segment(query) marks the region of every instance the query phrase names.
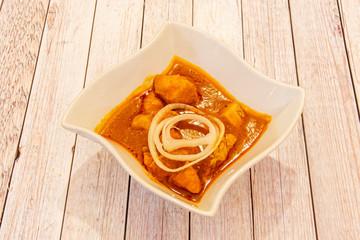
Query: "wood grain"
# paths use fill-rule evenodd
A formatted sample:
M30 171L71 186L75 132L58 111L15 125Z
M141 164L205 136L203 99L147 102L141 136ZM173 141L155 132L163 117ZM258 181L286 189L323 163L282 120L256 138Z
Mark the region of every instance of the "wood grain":
M304 87L307 92L304 113L304 121L315 212L318 235L319 239L357 239L360 233L360 128L354 95L344 43L337 2L332 0L322 1L290 1L290 5L293 28L298 74L300 85Z
M189 213L185 210L175 206L175 205L164 200L145 189L132 179L130 189L128 212L128 217L126 229L126 239L142 239L146 236L147 239L187 239L189 230ZM192 20L192 8L191 1L184 0L182 1L167 1L163 0L159 1L152 0L150 1L145 1L145 7L143 29L142 47L145 46L159 31L162 25L168 20L191 24Z
M187 239L189 231L189 215L187 211L176 206L172 203L166 201L157 196L146 189L134 180L132 178L131 183L129 201L128 217L126 229L126 239L182 239Z
M348 58L349 63L351 68L352 78L354 85L356 93L358 106L358 110L360 111L360 52L360 23L359 25L360 19L360 1L356 0L348 0L344 1L338 0L342 22L344 33L344 38L346 42Z
M1 2L0 21L1 30L0 37L0 124L0 154L1 158L0 165L0 204L1 214L4 207L7 192L13 165L17 156L17 148L21 132L29 95L34 73L43 30L48 3L47 0L25 2L17 1L11 1Z
M191 239L252 239L253 233L251 195L250 180L250 172L248 171L235 181L224 197L218 211L217 216L210 218L192 214L191 218ZM202 29L214 35L231 46L242 56L243 51L242 36L241 7L241 2L232 0L222 1L194 0L194 26Z
M129 176L111 154L104 147L78 136L75 152L67 202L66 206L62 239L114 239L123 238L124 234L126 214ZM90 50L89 62L87 70L86 85L106 68L139 50L143 10L143 3L139 1L98 1L97 3Z
M126 209L128 189L128 182L129 176L122 168L114 157L104 148L82 137L78 137L77 139L73 165L66 207L61 239L114 239L123 238L126 213Z
M299 120L295 128L287 139L278 149L252 168L253 209L254 215L254 239L316 239L307 162L301 120ZM262 73L279 81L293 85L297 85L297 80L288 3L287 1L258 1L242 0L243 9L244 49L245 60Z
M52 0L46 16L50 0L19 1L0 0L0 179L0 208L4 210L0 230L0 239L88 239L189 239L350 239L358 239L360 235L360 128L359 120L360 92L360 26L360 4L359 0L289 1L282 0L272 1L228 0L224 1L196 0L191 1L159 0L134 1L96 0L75 1L65 0ZM306 89L306 102L303 116L304 132L300 121L282 145L234 183L226 194L215 217L207 218L192 214L156 196L131 179L128 206L126 205L129 177L113 157L103 148L83 138L78 137L62 128L59 123L70 103L83 87L85 77L87 83L109 66L138 50L141 43L146 46L166 20L179 21L203 29L229 44L255 68L279 81L296 84L296 70L300 85ZM310 186L312 187L314 212L311 204Z
M146 46L155 36L160 30L163 25L166 21L174 21L186 24L191 25L192 21L192 5L191 1L183 0L178 1L174 0L146 0L145 3L144 22L143 28L142 43L142 47Z
M11 183L0 233L0 239L50 239L59 238L63 216L64 207L72 157L72 149L75 139L74 134L66 131L60 126L60 122L71 101L82 88L84 78L94 11L95 1L72 1L58 0L50 4L33 84L23 131L20 143L21 153L14 167Z

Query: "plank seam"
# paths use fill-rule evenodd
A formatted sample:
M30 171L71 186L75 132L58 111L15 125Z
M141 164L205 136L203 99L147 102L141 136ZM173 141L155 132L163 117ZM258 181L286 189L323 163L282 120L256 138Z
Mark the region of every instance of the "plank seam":
M126 239L127 225L128 217L129 205L130 193L131 181L131 177L129 174L128 187L127 202L126 206L126 210L124 226L124 240ZM146 0L143 0L143 5L142 20L141 27L140 44L140 49L142 48L143 36L144 25L145 11L145 4Z
M251 169L254 168L254 174L255 172L255 166L253 166L253 167L249 169L249 175L250 185L251 201L251 213L252 211L251 215L252 219L251 218L252 226L252 234L253 240L255 240L255 229L254 212L254 206L253 189L252 173Z
M77 139L78 135L76 133L75 135L75 139L74 144L71 161L67 188L66 190L66 194L64 206L62 221L61 226L59 239L63 238L62 237L63 230L66 212L67 203L69 191L69 189L71 181L72 171L75 153L75 151L77 143ZM86 80L87 78L88 66L91 48L91 47L93 32L95 18L97 5L97 0L95 0L95 3L93 17L91 29L89 45L88 49L88 53L85 71L84 81L83 84L83 89L85 86Z
M255 229L254 212L254 203L253 190L252 177L252 173L251 169L256 167L254 165L253 167L249 169L250 192L251 196L251 216L252 232L252 236L253 240L255 240ZM242 0L240 0L241 21L242 35L242 56L244 60L245 58L245 49L244 40L245 42L244 33L244 22L243 15L244 17L243 10L243 4ZM239 9L239 0L236 0L237 6Z
M355 85L353 75L352 73L353 71L350 63L349 54L348 55L349 50L347 44L346 45L344 26L343 21L342 6L341 0L337 0L338 11L339 13L340 24L342 32L342 34L345 50L347 60L349 71L350 76L352 83L353 91L355 99L355 104L356 104L359 121L360 121L360 107L358 104L358 97L356 93Z
M0 14L1 12L4 1L2 1L0 5Z
M313 215L315 232L316 239L319 239L318 234L317 224L315 210L314 198L313 194L312 181L310 169L310 165L309 158L307 143L306 136L305 126L303 114L301 114L301 120L303 132L303 136L305 148L305 153L306 157L307 167L309 179L310 194L311 194L312 211ZM291 8L290 0L288 0L288 4L290 23L291 31L294 55L295 68L296 72L296 77L298 86L300 86L299 76L298 71L298 67L296 53L295 43L293 26Z
M194 0L192 0L192 23L191 23L193 27L194 25Z
M189 210L189 227L188 236L188 240L191 240L191 213Z
M0 218L0 230L1 228L2 222L6 206L9 191L11 184L11 182L15 165L17 161L21 154L20 150L19 149L23 131L25 121L31 96L33 84L37 67L39 56L40 51L42 44L43 36L45 29L47 17L51 0L49 0L47 7L46 14L45 12L44 24L42 29L41 38L40 40L36 58L33 75L32 78L29 91L29 95L27 99L27 102L23 119L19 136L19 138L16 150L15 156L11 170L11 171L7 188L5 195L4 203ZM3 5L3 1L0 7L0 12L1 10Z
M75 151L77 143L77 134L75 134L75 138L74 145L73 149L71 162L70 167L69 177L68 180L68 184L66 192L64 207L62 221L60 231L59 239L63 238L62 237L63 228L65 217L65 213L67 205L67 202L69 190L71 176L72 174L73 162L75 154Z
M146 0L143 0L143 7L142 22L141 29L140 44L140 49L142 48L143 36L144 25L145 9L145 4Z
M126 211L125 215L124 230L124 240L126 239L127 224L128 216L129 205L130 193L131 181L131 177L129 174L128 185L128 191L127 198Z

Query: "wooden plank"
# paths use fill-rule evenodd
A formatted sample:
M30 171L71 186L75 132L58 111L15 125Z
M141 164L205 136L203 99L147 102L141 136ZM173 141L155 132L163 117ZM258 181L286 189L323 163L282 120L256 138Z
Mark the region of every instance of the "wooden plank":
M287 139L278 149L252 168L253 211L254 217L254 239L316 239L307 162L301 120L299 120L295 128ZM242 0L244 35L244 50L245 60L258 70L268 76L288 84L297 85L297 80L288 2L284 0L280 1L258 1Z
M62 239L117 239L124 236L129 176L115 159L106 149L95 143L78 136L75 152L63 227ZM139 49L143 11L143 1L119 1L98 1L97 3L86 80L86 85L107 67L130 55Z
M348 0L344 1L338 0L342 22L343 29L344 33L344 38L346 42L347 52L348 56L348 60L351 68L352 78L355 88L357 99L358 107L359 112L360 110L360 54L359 56L360 50L360 24L359 26L360 18L360 1L356 0Z
M191 1L183 0L179 1L173 0L165 1L167 0L147 0L145 2L144 23L143 30L142 47L147 45L155 36L160 30L163 25L166 21L174 21L190 25L192 24L192 5Z
M51 3L49 8L37 66L23 132L20 143L21 153L15 165L0 233L0 239L50 239L59 238L61 229L72 156L72 149L75 139L74 135L61 127L60 122L71 101L82 88L85 74L95 4L95 0L81 1L71 1L59 0Z
M129 177L116 160L106 149L82 137L78 137L76 147L66 207L61 239L112 239L123 238L125 221L128 189L128 181Z
M164 200L147 190L133 179L132 178L131 182L127 220L126 233L126 239L142 239L146 236L146 239L187 239L189 230L189 216L188 212L173 204Z
M189 215L187 211L176 206L164 200L145 189L132 179L130 189L126 235L126 239L143 239L145 235L147 239L187 239L189 230ZM180 1L171 0L171 1L162 0L160 1L153 0L149 1L145 1L145 7L142 45L145 46L159 31L162 25L168 20L191 24L192 20L192 8L191 1L184 0Z
M357 239L360 233L360 128L355 99L348 65L339 15L337 2L333 0L321 1L290 1L290 5L299 80L301 85L306 89L307 93L304 112L304 122L315 211L318 236L321 239Z
M17 148L20 136L30 90L38 55L48 3L48 0L40 0L38 1L29 1L24 3L23 1L8 1L1 3L0 22L1 29L0 38L0 123L0 154L1 158L0 165L0 207L1 211L0 216L2 216L2 212L5 205L5 201L11 174L14 162L17 155Z
M212 218L203 217L195 214L191 215L191 239L252 239L253 233L251 195L250 180L250 172L247 171L233 184L224 197L218 211L217 215ZM240 1L230 0L225 1L196 0L194 3L194 26L198 27L214 35L231 46L242 56L243 51L242 38L241 5Z

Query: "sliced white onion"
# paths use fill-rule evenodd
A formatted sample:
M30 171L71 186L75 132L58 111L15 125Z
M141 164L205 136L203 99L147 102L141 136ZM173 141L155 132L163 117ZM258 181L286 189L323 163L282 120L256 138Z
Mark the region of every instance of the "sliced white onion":
M174 116L166 122L162 129L162 141L164 149L168 152L170 152L180 148L187 147L195 147L201 145L208 145L212 143L216 138L216 130L213 124L206 118L200 115L194 114L184 114L182 115ZM177 123L184 120L194 120L194 119L205 124L209 127L209 133L205 136L193 139L175 139L171 137L170 130L175 127L173 126Z
M165 171L172 172L180 171L195 164L208 157L218 146L224 134L225 130L224 124L218 119L212 116L207 116L201 111L189 105L183 104L169 104L160 110L154 117L151 123L148 135L148 143L150 152L156 164ZM209 131L206 135L191 139L176 139L171 136L170 131L172 128L176 128L175 124L184 120L195 120L207 126ZM158 153L171 160L178 161L189 162L181 167L173 169L166 167L159 158ZM180 155L168 153L184 147L200 147L201 151L202 152L195 154ZM166 114L174 109L182 109L187 112L184 114L170 117L163 119ZM194 112L189 114L188 111ZM161 134L162 138L160 141L160 135Z

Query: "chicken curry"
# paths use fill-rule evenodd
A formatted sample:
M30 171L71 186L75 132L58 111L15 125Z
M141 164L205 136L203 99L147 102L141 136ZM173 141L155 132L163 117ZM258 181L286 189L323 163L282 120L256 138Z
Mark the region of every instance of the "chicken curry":
M148 76L142 85L135 90L132 94L105 116L103 120L96 127L95 132L117 143L134 156L153 180L192 202L199 202L207 189L225 169L239 158L254 145L265 132L271 120L271 116L256 111L238 101L212 77L202 69L175 55L169 65L161 74Z

